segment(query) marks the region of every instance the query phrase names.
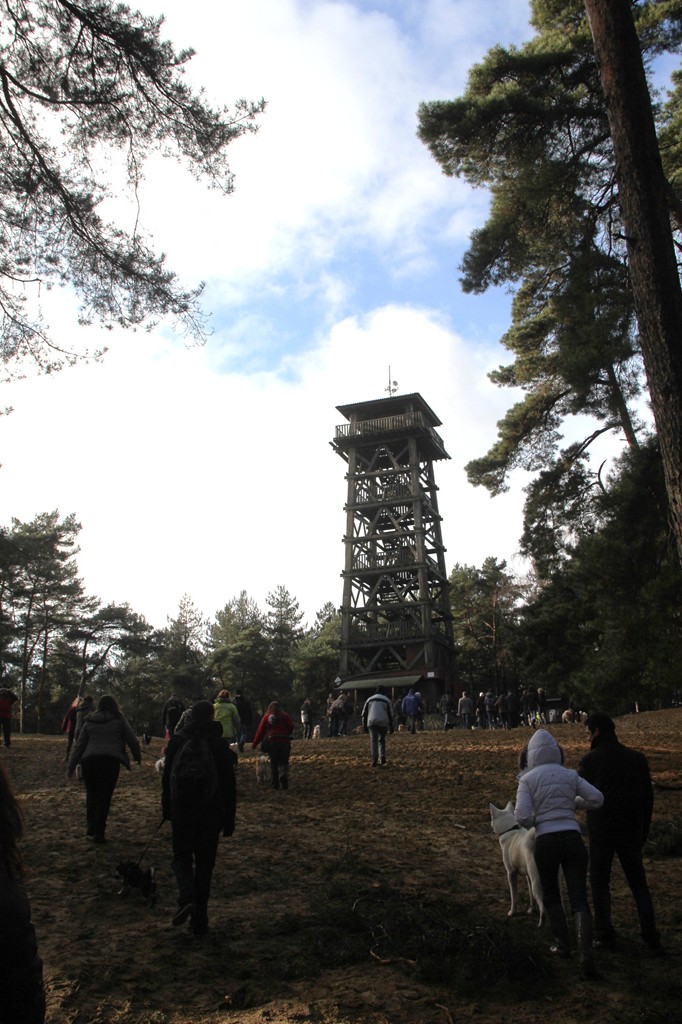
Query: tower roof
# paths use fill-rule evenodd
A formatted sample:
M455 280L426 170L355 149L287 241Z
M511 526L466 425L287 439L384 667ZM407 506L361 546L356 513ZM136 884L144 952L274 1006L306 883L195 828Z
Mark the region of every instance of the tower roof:
M385 398L376 399L344 405L336 406L337 410L348 420L355 413L360 420L373 419L400 414L409 411L421 411L429 425L434 427L441 425L441 421L418 392L406 395L395 395Z

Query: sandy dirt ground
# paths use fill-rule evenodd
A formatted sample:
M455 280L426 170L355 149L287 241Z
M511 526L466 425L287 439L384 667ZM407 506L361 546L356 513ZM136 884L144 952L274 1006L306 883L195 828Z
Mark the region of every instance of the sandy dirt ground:
M593 1019L603 1024L673 1024L681 1015L682 881L679 856L647 856L647 866L667 958L653 958L640 944L634 907L618 867L614 873L614 921L623 941L617 953L597 952L600 981L583 981L576 960L553 961L537 919L524 914L508 919L509 896L498 843L490 828L489 802L502 806L515 795L516 757L531 731L429 731L389 736L387 767L371 769L366 736L293 743L290 791L275 791L255 778L255 755L248 750L239 760L237 828L233 838L221 839L210 907L210 932L200 938L170 924L176 901L168 822L160 828L160 779L153 766L163 747L160 739L144 750L142 766L122 775L114 797L106 844L98 848L84 839L84 793L78 783L65 781L63 737L18 736L2 755L25 808L27 828L22 850L30 873L27 881L45 974L51 1024L300 1024L404 1024L415 1021L437 1024L571 1024ZM664 832L682 821L682 709L633 716L617 722L620 739L648 754L656 787L655 828ZM158 897L151 909L136 890L121 899L115 865L143 854L142 866L156 868ZM582 726L552 726L573 768L587 748Z

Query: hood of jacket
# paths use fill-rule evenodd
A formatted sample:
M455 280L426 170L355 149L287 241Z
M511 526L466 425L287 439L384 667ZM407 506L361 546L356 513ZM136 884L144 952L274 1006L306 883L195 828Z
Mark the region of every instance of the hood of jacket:
M116 719L120 721L121 716L110 712L100 711L93 711L88 714L87 719L90 722L98 724L103 724Z
M561 764L561 751L554 737L546 729L540 729L535 731L528 744L527 753L527 763L528 771L543 764Z

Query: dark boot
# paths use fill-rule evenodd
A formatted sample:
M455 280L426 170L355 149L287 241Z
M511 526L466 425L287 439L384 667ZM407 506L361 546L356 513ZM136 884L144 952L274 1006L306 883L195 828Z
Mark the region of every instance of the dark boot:
M594 966L592 940L592 919L589 911L575 913L574 917L580 964L586 977L591 978L595 978L598 976Z
M655 917L652 900L648 888L643 888L633 892L634 897L640 924L642 938L646 945L654 949L660 946L660 939L656 928Z
M559 905L546 908L546 912L552 936L552 943L549 948L551 952L563 958L570 958L570 940L568 927L562 906Z

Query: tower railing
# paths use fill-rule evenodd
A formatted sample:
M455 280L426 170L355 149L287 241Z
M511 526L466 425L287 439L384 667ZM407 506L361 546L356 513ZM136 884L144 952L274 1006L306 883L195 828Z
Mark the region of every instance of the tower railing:
M444 442L436 430L427 423L422 413L417 411L368 420L359 421L353 424L349 423L338 425L335 429L335 438L370 437L381 434L420 428L429 433L440 446L444 448Z

